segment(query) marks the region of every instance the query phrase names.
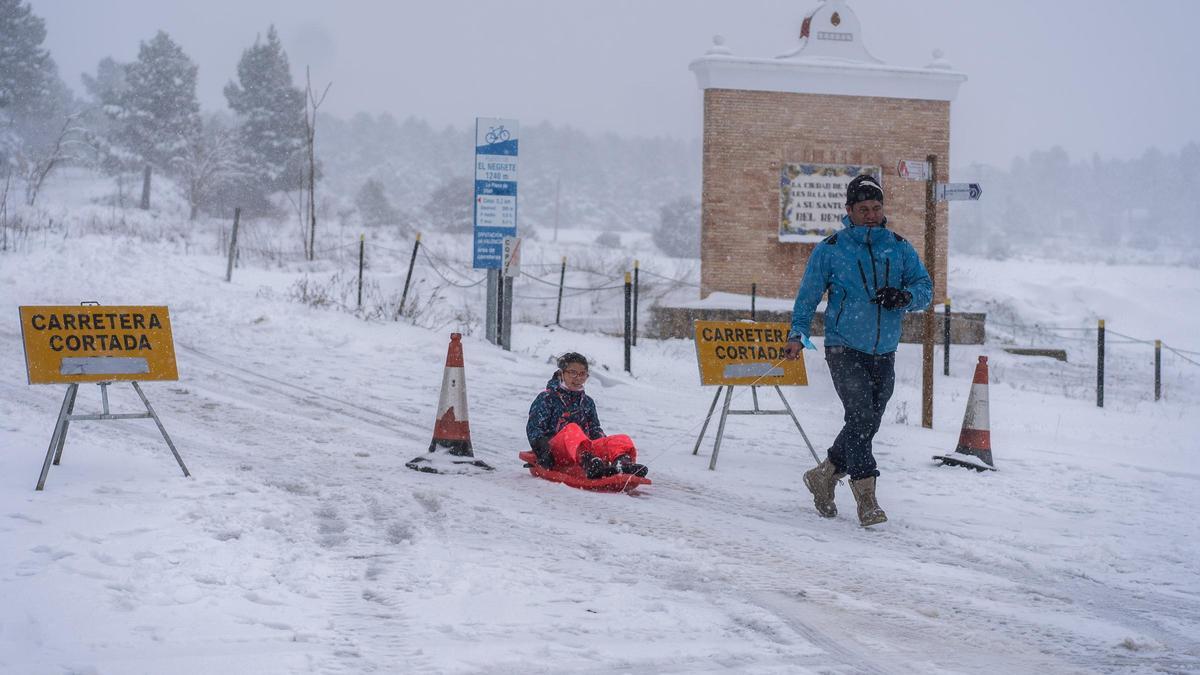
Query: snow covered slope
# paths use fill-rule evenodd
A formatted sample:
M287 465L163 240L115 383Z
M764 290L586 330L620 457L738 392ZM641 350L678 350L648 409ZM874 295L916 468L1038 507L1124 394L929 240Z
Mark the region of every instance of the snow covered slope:
M699 386L691 342L639 339L632 377L623 373L620 338L528 324L514 325L515 351L508 354L471 335L463 339L475 451L495 472L441 477L403 468L429 444L450 323L427 329L289 301L297 268L245 265L226 285L223 261L179 240L114 235L53 238L0 258L0 673L763 673L1200 672L1200 526L1196 519L1198 367L1168 359L1166 400L1152 401L1150 354L1144 345L1114 345L1106 409L1094 405L1091 344L1079 332L1068 363L1005 354L997 345L954 348L952 377L938 375L934 431L920 428L920 347L901 346L897 390L877 441L880 500L891 520L869 531L857 527L848 487L838 489L841 517L818 518L798 477L813 462L788 418L731 417L716 472L707 470L713 430L696 457L691 451L714 391ZM184 479L150 421L77 422L43 493L33 489L64 388L26 385L16 306L84 301L170 305L182 378L144 387L195 476ZM1087 328L1100 316L1115 331L1197 347L1200 275L1195 271L957 260L950 279L957 308L997 311L997 322ZM596 359L589 386L607 431L633 435L655 483L635 496L585 493L531 478L518 461L527 406L553 370L549 357L572 348ZM930 456L954 449L977 355L990 356L992 434L997 473L937 467ZM842 416L821 357L807 353L811 386L785 392L819 451L835 436ZM131 390L113 386L113 409L137 409ZM98 409L97 388L84 386L77 408ZM750 407L750 392L739 389L733 407ZM774 391L762 390L762 406L776 407Z

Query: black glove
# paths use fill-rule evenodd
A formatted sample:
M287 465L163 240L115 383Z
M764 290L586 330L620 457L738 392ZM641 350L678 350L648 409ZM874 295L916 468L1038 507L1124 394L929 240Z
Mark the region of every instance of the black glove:
M532 449L537 459L538 464L544 468L550 469L554 467L555 463L549 444L549 437L542 437L535 440L532 444Z
M910 304L912 297L911 292L893 287L882 287L877 290L874 301L879 304L885 309L892 310L905 307Z

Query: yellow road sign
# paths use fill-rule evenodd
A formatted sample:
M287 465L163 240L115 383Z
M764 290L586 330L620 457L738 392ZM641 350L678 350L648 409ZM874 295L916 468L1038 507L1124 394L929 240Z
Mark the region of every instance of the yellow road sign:
M166 306L90 306L23 306L19 308L29 384L46 384L112 381L178 380L178 376L168 310Z
M803 356L795 360L783 359L789 325L785 323L769 323L726 321L698 321L694 321L695 341L702 385L806 386L807 378Z

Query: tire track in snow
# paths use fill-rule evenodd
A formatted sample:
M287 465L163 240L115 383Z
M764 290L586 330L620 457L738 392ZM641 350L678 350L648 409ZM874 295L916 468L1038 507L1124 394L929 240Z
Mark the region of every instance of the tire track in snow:
M322 673L434 673L437 669L419 647L411 644L412 626L400 603L381 589L387 573L376 564L379 554L375 547L358 545L338 551L340 560L331 576L334 583L323 586L323 595L329 596L331 641L332 651L321 663Z
M812 584L811 580L798 582L796 570L796 558L750 533L736 541L719 537L713 533L743 531L741 519L745 514L730 514L726 511L699 509L690 517L674 509L651 508L653 515L639 520L629 509L629 502L618 498L589 503L589 508L598 516L616 521L637 520L636 530L639 534L653 541L685 541L694 554L681 556L676 562L702 578L711 573L703 567L716 568L718 577L690 585L692 589L716 596L714 604L749 602L780 617L800 640L824 652L812 655L792 653L784 657L764 653L748 670L768 669L780 661L787 665L806 665L823 672L840 673L884 673L891 672L876 662L869 649L848 647L813 623L806 622L794 615L781 615L776 608L759 600L776 594L795 593L798 586ZM653 554L644 554L646 560L614 561L614 566L653 571L664 566ZM688 493L664 491L665 500L653 499L657 502L676 502L690 508L687 498L675 499ZM665 585L670 585L670 579L681 571L679 566L668 566L662 574ZM734 605L730 618L736 621L738 610Z
M219 412L209 414L211 424L218 419L234 433L257 428L273 428L270 447L256 452L254 458L268 466L261 474L240 476L262 487L280 489L284 501L297 511L314 514L305 545L320 552L319 561L331 569L326 580L316 589L327 610L327 626L315 625L315 644L323 647L311 656L317 672L340 673L436 672L419 644L412 644L413 629L401 603L384 589L392 576L408 577L410 571L397 555L391 565L380 562L396 546L388 527L405 514L393 504L380 508L375 497L395 490L395 471L402 471L403 459L388 453L377 453L378 441L364 442L363 436L410 437L413 433L390 423L419 427L366 406L359 405L274 378L253 373L184 345L183 349L201 360L190 365L198 374L189 385L199 396L228 400ZM328 429L327 420L304 417L298 420L290 401L371 426L354 425L322 451L305 453L304 462L295 462L294 448L322 449L313 445L313 434ZM244 391L231 392L220 384L222 377L247 385ZM203 444L213 453L222 453L227 440L215 438ZM245 443L263 440L259 432L249 431L241 435Z
M209 363L209 369L220 373L224 376L259 389L264 389L288 399L312 407L337 414L399 434L406 434L415 429L425 433L429 430L423 425L398 418L366 406L327 395L302 386L249 370L239 371L220 359L177 341L176 344L183 350ZM405 431L393 424L408 427ZM323 401L327 401L338 404L334 405ZM244 373L254 376L248 378Z
M794 656L795 662L844 673L895 673L878 655L880 644L867 645L846 640L847 633L883 636L904 635L923 649L930 650L929 635L943 629L971 633L968 629L929 617L900 612L922 604L914 600L923 593L934 598L941 589L934 587L910 591L881 588L870 567L855 571L855 555L824 553L814 558L811 547L827 540L811 530L798 531L795 518L756 518L727 508L737 500L724 500L694 491L672 489L656 482L648 501L661 502L654 509L639 500L634 503L648 511L640 519L625 500L599 500L589 505L600 517L637 522L636 530L650 540L683 541L707 567L720 570L711 582L693 586L715 595L718 603L734 599L748 601L775 615L801 639L826 652L826 656ZM999 658L1020 659L1061 671L1065 666L1052 655L1036 653L1023 643L1010 641L1010 631L998 630L994 633L982 632L977 639L982 657L974 662L980 667ZM908 654L912 658L953 668L964 666L957 644L924 655ZM838 538L848 534L875 548L874 533L863 532L844 519L829 525L855 528L848 533L838 529ZM907 589L909 582L925 584L923 578L888 579L888 584ZM654 569L653 559L622 564L637 569ZM664 500L696 511L691 514L661 507ZM795 599L803 595L810 610L798 611ZM727 535L736 532L742 535L735 540ZM675 568L666 570L668 575L679 573ZM805 587L818 592L804 593Z
M1132 663L1153 663L1162 659L1183 669L1196 668L1200 661L1200 642L1188 636L1188 627L1200 623L1200 602L1116 586L1088 577L1069 574L1069 570L1043 567L1009 555L991 555L997 544L984 530L978 538L940 531L922 521L895 520L882 528L865 531L855 525L853 511L829 522L812 515L806 492L797 491L795 509L786 514L743 513L741 524L758 522L764 526L776 525L793 534L799 523L810 522L803 535L826 541L817 531L831 526L851 528L849 532L838 532L837 537L863 543L863 557L877 556L889 548L900 559L923 556L917 563L967 571L978 582L979 596L950 596L959 606L954 610L969 612L971 627L956 625L958 633L978 633L981 644L995 641L995 635L1011 635L1040 646L1044 652L1069 659L1072 664L1100 671L1119 672ZM1169 648L1180 656L1161 657L1113 644L1099 644L1086 631L1065 631L1049 614L1023 611L1011 601L1014 587L1021 597L1050 601L1033 604L1053 612L1056 603L1085 607L1098 619L1149 635L1175 634L1175 641ZM897 576L876 591L883 604L920 609L925 604L919 598L945 598L945 590L936 583L937 575L910 574L900 569L887 571ZM704 491L660 480L654 487L671 489L662 493L710 514L704 517L711 522L737 501L735 496L712 487ZM992 606L986 602L990 588L996 588L997 602ZM770 507L771 502L763 500L752 503L751 508ZM824 572L833 579L833 565ZM848 562L845 569L852 570L857 563ZM1163 613L1175 620L1163 622ZM856 582L861 587L870 588L866 582Z
M787 549L782 551L745 542L713 541L705 522L726 533L745 528L747 519L760 528L783 527L788 536L797 536L795 518L787 514L773 515L747 510L729 511L729 505L739 503L736 494L707 492L662 480L656 486L658 494L649 493L650 501L659 502L664 498L695 511L696 518L676 521L671 527L649 528L648 534L676 539L684 531L691 547L705 553L722 552L725 565L744 565L754 570L753 578L729 582L738 588L750 591L758 603L776 613L802 637L823 649L828 638L813 626L812 619L796 618L788 605L771 594L796 586L795 566L799 556ZM966 569L989 577L1008 571L1002 578L1037 587L1051 597L1065 594L1099 602L1104 615L1126 622L1130 615L1127 592L1113 598L1109 587L1086 579L1070 579L1021 566L1015 558L1002 561L1015 564L997 566L958 556L935 542L925 550L934 553L928 562ZM381 421L398 422L427 433L427 428L400 420L370 408L343 401L273 378L257 375L271 384L250 378L220 360L205 354L196 354L212 363L211 370L283 399L295 401L395 433L407 433ZM352 631L370 617L363 606L363 585L352 580L366 572L347 569L347 582L337 588L338 610L347 620L347 629ZM931 530L910 525L906 534L892 530L854 536L876 548L886 543L905 555L912 555L912 534L937 535ZM1064 643L1061 636L1048 635L1035 628L1027 627L1016 632L1058 654L1066 652L1075 658L1088 658L1089 645ZM368 653L376 643L382 653L406 652L404 641L384 642L389 637L372 631L357 633L370 639L356 641L339 631L349 647ZM1012 638L1013 626L999 626L1014 622L1014 617L977 611L974 616L985 624L970 631L982 636L991 632ZM1123 659L1110 653L1091 656L1090 665L1104 671L1154 662L1154 657ZM603 511L612 517L629 518L628 502L618 499L603 502ZM832 652L836 659L844 660L852 669L875 667L853 652ZM883 589L881 601L898 599L911 605L914 594L902 595ZM816 545L828 540L811 528L804 531ZM1180 618L1192 618L1182 603L1171 608ZM318 486L329 478L317 471L308 476ZM1134 599L1136 607L1148 607L1155 601ZM834 578L830 569L814 571L826 579ZM641 522L650 522L663 514L650 512ZM937 592L932 582L919 592ZM807 506L799 494L797 511ZM1181 660L1163 659L1168 664L1187 663ZM885 633L892 629L885 625L877 629ZM760 500L757 505L770 504L768 500ZM853 523L837 523L854 528Z

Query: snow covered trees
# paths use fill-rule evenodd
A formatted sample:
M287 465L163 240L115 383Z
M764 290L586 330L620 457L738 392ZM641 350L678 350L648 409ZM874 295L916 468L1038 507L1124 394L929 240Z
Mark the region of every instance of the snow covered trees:
M237 157L237 131L218 116L212 115L203 121L186 140L183 153L172 160L172 170L185 190L190 210L189 220L195 220L201 207L217 208L231 205L217 195L221 190L228 187L230 182L243 174L243 169Z
M273 26L268 29L265 43L257 38L254 45L244 51L237 67L238 82L229 81L224 90L229 106L239 116L239 137L244 161L249 171L247 179L239 182L243 189L239 195L242 207L254 211L272 210L267 195L272 191L300 188L303 169L302 151L305 141L305 94L293 85L288 60Z
M57 77L56 67L48 52L42 46L46 36L44 20L33 14L28 4L17 0L0 0L0 60L0 110L8 116L27 115L46 99L53 96Z
M34 15L28 3L17 0L0 0L0 175L7 184L14 172L24 178L26 203L33 204L42 183L53 169L67 159L71 147L75 144L74 101L58 75L57 66L43 45L46 35L44 20Z
M114 143L120 124L119 118L121 98L127 89L127 70L128 64L120 63L110 57L105 57L99 62L95 77L84 72L81 77L85 89L93 104L85 111L85 120L90 144L95 148L98 165L105 171L112 174L121 173L120 158L122 153L116 150Z
M399 220L399 213L387 198L382 182L376 179L369 179L362 185L355 198L355 204L364 225L369 226L375 226L396 225Z
M99 62L95 76L83 74L82 81L96 108L88 117L91 144L96 149L100 165L107 171L118 174L128 171L144 169L142 208L150 208L150 177L153 171L178 178L180 165L189 155L189 145L200 135L202 126L196 90L197 67L176 42L161 29L151 40L142 42L136 59L129 63L120 63L108 56Z
M117 136L126 148L154 166L165 169L185 154L189 138L196 136L200 127L199 106L196 96L197 66L165 32L159 31L151 41L142 43L136 60L125 69L125 89L119 99L122 124Z
M470 232L473 226L474 179L469 176L449 177L438 187L433 192L423 209L431 226L438 230L451 233Z
M130 160L144 162L147 167L157 167L164 172L170 170L187 154L189 141L199 136L201 125L196 90L197 67L178 45L161 29L151 41L141 43L137 59L124 68L124 90L120 93L115 111L120 122L116 129L116 141L131 154ZM143 194L143 208L148 208L148 188Z
M124 64L107 57L98 64L95 75L83 75L83 83L95 105L89 118L90 138L104 168L115 174L148 167L177 181L187 197L192 220L202 209L218 211L236 205L258 214L275 211L269 197L272 192L299 188L306 171L304 152L306 133L304 92L293 86L288 60L273 26L264 40L259 39L241 54L236 81L230 81L223 92L238 120L230 124L217 115L202 119L196 93L197 67L168 34L160 30L153 39L142 43L136 61ZM148 193L143 193L143 207L148 207Z

